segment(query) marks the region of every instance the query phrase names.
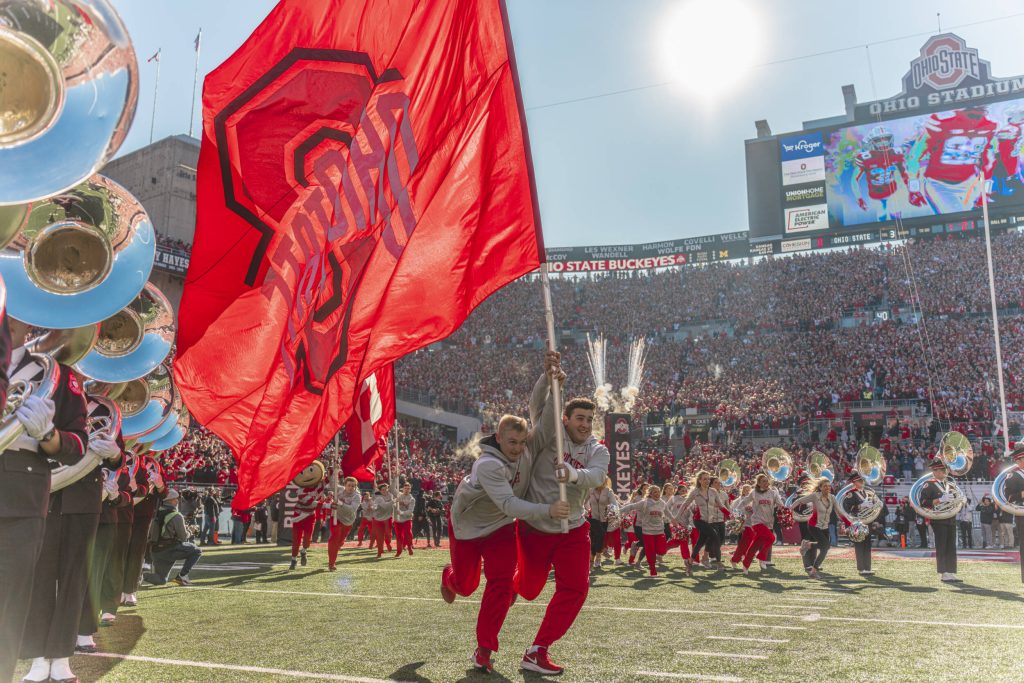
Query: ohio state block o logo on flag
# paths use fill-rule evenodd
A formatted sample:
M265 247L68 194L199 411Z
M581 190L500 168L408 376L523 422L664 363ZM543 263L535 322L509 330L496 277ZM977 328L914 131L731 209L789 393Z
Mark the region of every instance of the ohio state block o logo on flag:
M616 434L625 434L629 432L629 427L628 422L624 419L621 418L615 421L614 430Z
M362 52L325 49L294 49L222 110L214 120L226 206L261 234L246 275L246 285L258 284L260 273L270 266L261 288L268 301L276 293L299 300L289 321L292 353L282 352L293 380L300 378L307 391L318 394L347 360L349 327L355 295L378 239L398 260L417 221L405 186L418 164L418 155L408 115L409 97L399 89L402 76L396 68L377 74L368 54ZM275 275L275 269L299 265L305 265L299 289L294 292ZM292 225L274 245L278 229L284 221ZM383 218L384 232L378 237L370 230ZM243 194L237 191L235 176L246 178ZM265 153L267 149L284 149L284 157ZM394 212L387 207L392 198L396 204Z

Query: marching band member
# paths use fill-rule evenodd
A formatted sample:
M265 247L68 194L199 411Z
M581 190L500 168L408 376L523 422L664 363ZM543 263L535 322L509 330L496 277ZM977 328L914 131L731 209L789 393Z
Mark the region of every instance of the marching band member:
M937 568L941 582L954 583L963 581L957 577L956 526L955 518L929 520L935 540L935 553ZM941 457L936 456L929 465L932 471L932 477L921 489L920 500L923 508L933 508L936 502L947 502L950 498L944 483L948 475L948 470Z
M412 523L416 501L411 494L411 483L404 483L401 488L401 494L395 498L395 512L394 525L397 548L396 558L401 556L403 549L407 549L410 556L413 556L413 546Z
M813 544L803 554L805 569L811 578L818 578L820 568L830 548L831 542L828 528L831 515L835 510L844 520L831 489L831 484L825 477L807 480L802 489L803 495L794 501L794 507L808 502L813 505L816 518L814 525L809 525L808 530L813 540Z
M591 548L591 563L594 568L599 568L601 564L601 555L605 546L605 538L607 534L608 508L615 503L615 495L610 491L611 480L606 476L605 480L598 486L590 491L587 498L586 506L590 511L589 528Z
M43 547L36 565L29 612L20 653L21 658L33 660L31 671L22 679L26 681L77 681L70 667L70 658L74 653L81 607L87 588L87 565L89 549L94 541L100 514L103 479L100 467L96 467L84 477L62 489L51 493L43 538ZM118 467L122 459L121 449L113 439L101 438L97 435L87 447L100 456L106 465ZM98 409L105 413L107 409L92 402L87 409L91 412ZM72 388L80 386L73 374L68 380L75 379ZM69 369L61 365L61 371L71 373Z
M813 545L814 541L809 528L816 523L816 516L813 511L809 520L798 522L801 539L800 553L803 554ZM801 491L803 487L809 480L809 475L802 471L798 476L796 482L796 488Z
M1019 506L1024 505L1024 442L1016 445L1010 456L1017 467L1016 471L1007 478L1004 489L1008 503ZM1020 545L1020 553L1021 579L1024 583L1024 515L1015 515L1015 521L1018 541Z
M864 576L870 576L874 574L871 568L871 533L864 540L853 542L858 573ZM848 483L854 484L854 489L848 493L849 502L846 507L853 514L857 514L860 506L868 499L862 492L866 482L861 475L856 471L849 476Z
M307 551L311 543L313 531L316 521L316 516L323 488L322 483L315 486L300 488L292 519L292 543L289 570L294 570L300 560L302 566L307 566Z
M380 483L371 502L371 516L372 520L371 531L371 548L376 546L379 559L383 554L385 546L388 552L392 552L390 533L392 519L394 511L394 500L389 491L389 483Z
M357 480L353 477L345 477L344 485L332 507L330 521L330 533L328 541L328 571L336 571L336 560L340 548L344 543L355 521L360 505L360 495L357 489Z
M733 557L734 566L740 545L744 547L742 558L743 574L748 574L750 566L756 553L762 570L767 569L768 553L775 541L773 530L775 523L775 512L777 507L783 507L785 503L778 491L770 485L770 479L767 474L761 473L756 476L754 490L737 500L736 505L737 511L742 511L751 506L743 532L743 536Z
M93 638L100 624L99 620L105 579L108 574L109 565L113 560L113 550L119 526L119 512L122 508L132 506L132 493L127 464L122 464L120 468L105 470L102 495L102 507L94 543L89 556L87 590L82 605L78 629L78 637L75 649L81 652L96 652L96 647ZM119 440L119 446L123 448Z
M516 520L557 520L569 518L569 503L557 500L549 504L526 501L523 497L529 486L536 455L546 447L544 439L550 438L555 420L553 401L548 399L550 383L549 374L561 375L556 356L545 355L546 372L535 385L533 401L545 403L540 423L530 430L523 418L507 415L500 419L496 433L480 441L480 453L469 474L458 485L451 507L449 522L449 549L451 561L444 569L441 579L441 595L449 604L459 595L470 596L479 585L482 568L486 583L478 614L476 627L477 647L471 659L474 668L486 672L493 670L491 655L499 648L498 635L515 596L513 582L517 563Z
M132 530L127 552L122 601L125 606L133 607L137 605L137 590L141 580L143 562L148 543L150 527L160 505L161 500L167 489L163 476L162 466L154 459L150 457L145 462L149 467L141 466L140 471L145 477L148 491L139 502L134 505Z
M667 540L665 536L666 503L661 497L662 492L660 487L653 485L647 489L647 496L643 500L631 503L623 508L623 512L636 512L637 520L641 530L641 537L649 567L649 573L651 577L658 576L656 565L659 555L664 555L667 551Z
M684 511L693 508L693 523L699 534L698 539L692 550L692 558L699 559L701 549L707 546L710 557L715 558L718 564L718 569L724 568L721 559L721 541L710 521L712 508L720 505L719 495L715 490L710 488L711 474L705 470L701 470L696 475L697 484L690 492L684 502Z
M526 497L532 503L549 503L559 500L559 486L565 484L570 510L567 533L562 533L561 524L556 520L521 521L517 526L519 560L515 580L516 593L527 600L534 600L546 585L552 566L555 571L555 590L533 642L524 655L520 668L546 675L558 675L564 668L551 661L547 650L568 631L583 606L589 591L589 531L582 504L589 490L606 480L610 458L608 449L593 436L593 423L596 404L588 398L573 398L564 405L561 424L544 430L545 449L536 454L533 473ZM563 429L563 464L558 464L556 429ZM542 406L532 401L529 410L535 425L538 421Z
M129 548L133 532L135 513L134 505L131 504L116 508L116 519L109 560L103 577L100 598L101 613L100 626L109 626L114 623L122 598ZM137 458L133 461L126 461L126 466L118 474L118 486L127 488L131 492L132 498L149 494L150 484L145 470ZM145 529L148 538L148 525Z

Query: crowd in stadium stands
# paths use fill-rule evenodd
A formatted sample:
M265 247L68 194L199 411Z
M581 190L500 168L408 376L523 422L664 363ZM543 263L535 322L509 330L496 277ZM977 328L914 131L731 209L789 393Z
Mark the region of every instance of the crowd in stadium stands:
M169 237L157 231L157 239L159 246L163 248L180 252L191 253L191 244L182 240Z
M727 455L738 459L748 475L758 469L761 449L742 439L752 431L786 428L803 440L798 446L790 435L779 442L796 452L815 444L846 469L857 447L846 402L868 398L918 400L920 411L938 418L929 426L925 419L891 423L883 441L891 472L904 479L922 472L933 450L936 432L954 428L988 440L973 474L986 479L996 472L1000 461L992 452L997 392L991 372L994 362L983 240L949 239L889 247L760 260L752 265L721 264L655 273L552 279L558 329L604 335L608 339L607 378L617 389L625 384L629 340L643 334L649 343L643 382L633 413L651 424L670 424L687 410L711 417L711 444L676 459L664 439L644 440L635 459L635 481L684 478ZM524 414L526 397L539 372L538 353L544 338L538 283L526 278L492 295L448 341L410 355L397 364L398 393L435 406L482 416L486 432L504 412ZM1024 373L1024 261L1013 256L1024 246L1022 235L997 236L993 246L1008 404L1019 410L1024 404L1020 380ZM402 424L399 437L403 479L411 479L416 490L451 489L465 471L458 447L438 430ZM201 427L162 458L170 480L226 485L236 483L235 464L225 444ZM568 333L560 340L570 393L588 393L594 388L581 335ZM898 314L912 308L924 311L925 324L901 321ZM889 311L888 321L860 312L877 308Z

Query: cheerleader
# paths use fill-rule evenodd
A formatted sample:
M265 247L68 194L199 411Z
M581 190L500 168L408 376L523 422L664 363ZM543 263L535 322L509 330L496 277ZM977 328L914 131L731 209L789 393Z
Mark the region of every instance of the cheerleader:
M608 508L608 514L607 531L605 537L605 552L613 551L613 557L615 565L623 565L621 557L622 547L622 518L620 512L622 502L616 496L613 502Z
M626 524L628 519L627 534L627 549L630 549L630 554L628 562L632 566L637 556L638 552L642 552L642 545L640 541L640 536L635 526L636 516L636 512L623 512L628 505L619 510L623 516L624 524ZM643 484L630 496L629 503L636 502L645 498L649 484Z
M711 507L711 518L709 521L716 533L719 539L720 545L725 543L726 537L726 531L725 526L726 515L730 507L731 503L728 493L723 489L720 479L716 476L711 476L710 487L712 491L717 498L717 504ZM716 559L722 564L721 549L719 547L719 555Z
M602 554L605 544L605 538L607 534L608 509L615 501L615 497L610 488L610 480L607 475L603 483L590 491L587 498L586 505L590 512L589 530L591 551L591 565L595 569L600 567Z
M813 511L811 517L806 521L802 521L798 522L801 539L800 551L802 556L814 544L809 527L815 524L816 517ZM796 489L801 490L805 484L809 481L809 477L806 473L802 472L798 475L796 482Z
M710 521L712 508L720 505L720 499L716 491L710 488L711 475L708 471L702 470L696 474L697 484L684 500L684 511L693 509L693 523L698 531L698 538L692 550L692 558L699 558L701 549L706 546L710 557L715 559L719 570L724 569L721 559L721 541Z
M765 473L757 474L754 490L739 499L735 504L740 511L750 507L740 545L744 548L742 558L744 574L748 574L749 568L756 553L762 571L768 567L768 553L775 541L775 535L772 530L775 524L775 508L786 505L777 490L771 487L769 478ZM733 567L738 563L739 546L733 556Z
M828 528L830 518L833 511L846 521L832 492L830 483L826 478L808 479L802 489L803 495L794 501L794 507L806 503L812 504L816 518L815 523L807 527L812 540L812 546L803 554L805 569L811 578L818 578L820 568L828 552L831 543Z
M661 498L661 488L652 484L647 490L647 497L642 500L625 505L620 512L624 514L635 511L637 516L637 522L640 526L642 543L649 567L649 573L651 577L657 576L656 562L659 555L663 555L667 552L666 539L664 534L665 514L666 503Z
M870 576L874 574L871 568L871 534L869 533L864 540L853 542L858 572L863 576ZM853 514L857 514L860 506L867 500L867 496L863 493L865 482L860 473L854 472L847 481L855 487L847 495L848 503L845 507Z
M749 484L742 484L739 498L733 503L731 510L732 519L741 521L740 533L735 550L731 559L732 568L738 570L738 566L745 554L747 547L752 539L750 535L743 533L748 525L750 514L752 507L749 505L740 505L740 501L751 493L753 487Z
M687 535L690 519L690 512L684 509L685 495L685 485L681 483L677 490L672 484L666 484L665 493L671 488L675 491L674 495L670 495L666 501L666 514L668 522L666 526L667 548L670 549L679 546L680 554L684 562L687 575L692 577L691 556Z

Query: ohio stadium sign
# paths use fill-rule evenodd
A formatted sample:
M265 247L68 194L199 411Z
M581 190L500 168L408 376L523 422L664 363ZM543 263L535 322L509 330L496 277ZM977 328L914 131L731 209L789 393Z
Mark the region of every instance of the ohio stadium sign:
M960 104L974 100L989 99L1024 91L1024 77L997 79L991 77L989 62L979 58L977 49L968 47L964 39L954 34L947 33L931 37L920 50L919 56L912 61L909 70L903 78L903 92L892 98L863 104L857 107L856 119L860 120L866 116L879 116Z
M546 253L551 272L575 273L651 269L682 265L708 263L726 260L746 258L750 255L747 230L737 232L634 245L614 245L556 248L547 248Z

